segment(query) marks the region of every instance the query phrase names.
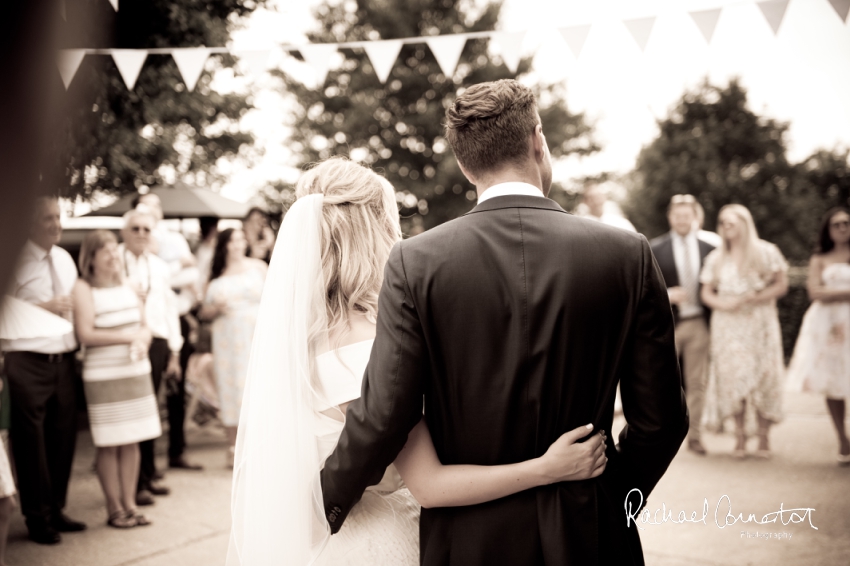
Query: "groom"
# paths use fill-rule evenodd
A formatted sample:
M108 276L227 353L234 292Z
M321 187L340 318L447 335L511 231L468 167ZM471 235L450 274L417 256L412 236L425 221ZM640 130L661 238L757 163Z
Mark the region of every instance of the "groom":
M639 487L645 499L662 476L688 432L688 419L674 343L672 314L665 285L645 237L568 214L548 197L553 167L532 91L511 79L469 87L446 112L446 135L464 175L478 188L479 204L468 214L396 245L390 256L379 301L377 333L359 400L351 402L339 444L324 466L322 482L326 518L335 533L366 487L376 483L403 447L414 424L424 415L442 464L502 465L538 457L563 433L586 423L611 431L616 387L620 384L626 426L617 445L608 440L608 469L597 478L536 488L484 504L463 507L422 509L420 524L422 565L538 565L644 564L635 523L627 524L624 502L630 489Z

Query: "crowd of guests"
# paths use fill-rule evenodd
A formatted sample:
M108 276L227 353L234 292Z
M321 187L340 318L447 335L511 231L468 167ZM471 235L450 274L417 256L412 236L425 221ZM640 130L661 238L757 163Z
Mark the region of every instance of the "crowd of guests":
M61 227L58 201L40 198L30 236L22 252L11 294L73 322L74 331L63 336L2 341L11 408L11 454L17 473L17 488L5 450L0 451L0 560L1 564L13 497L17 491L31 540L49 545L61 541L60 533L84 530L87 526L63 513L75 446L77 407L75 380L79 360L92 440L97 449L95 468L105 497L108 526L125 529L151 524L138 509L169 493L154 459L154 442L162 433L157 399L164 384L168 427L168 466L173 469L201 470L201 466L185 459L186 381L189 373L198 388L207 385L229 440L225 463L231 467L254 328L275 236L264 211L252 208L240 227L218 231L218 218L200 218L200 238L193 252L183 235L165 228L160 198L150 193L140 196L125 217L120 239L108 230L95 230L84 238L77 265L59 245ZM791 365L785 369L776 301L788 291L788 265L777 246L760 239L750 212L734 203L720 209L717 234L703 230L704 211L693 195L675 195L668 205L669 232L652 241L652 249L668 288L691 421L687 449L704 456L701 430L719 430L730 417L735 426L735 457L746 458L748 437L758 437L755 457L770 458L769 428L782 419L782 391L787 388L823 393L839 439L838 462L850 465L850 446L844 424L846 399L850 394L850 211L833 208L824 219L809 270L808 291L813 302L804 319ZM608 200L608 187L591 183L579 213L621 229L635 229Z
M685 194L672 197L667 215L671 231L651 241L653 252L666 283L675 321L675 341L680 356L690 418L687 449L701 455L708 453L700 438L702 429L721 430L726 419L733 420L736 443L732 454L739 459L747 457L747 440L755 435L758 443L753 455L759 458L771 457L769 428L782 419L782 394L783 390L810 391L823 394L839 440L838 463L850 465L850 446L845 427L845 400L850 394L850 211L844 208L831 209L822 220L818 236L818 246L810 262L807 286L812 305L806 313L790 365L786 370L776 301L788 292L788 264L777 246L760 239L750 211L740 204L728 204L719 211L716 234L702 229L705 211L694 196ZM589 184L579 214L619 228L634 231L634 227L610 203L605 185Z
M170 493L155 462L154 442L163 434L158 399L163 388L168 426L168 468L200 471L203 467L185 458L186 383L187 368L205 368L209 375L196 376L200 387L207 378L229 440L227 463L231 465L251 342L266 271L275 239L264 210L252 208L241 227L218 231L218 218L200 218L201 236L194 253L183 235L165 228L161 203L155 194L140 195L124 216L120 239L110 230L94 230L85 236L76 266L70 254L58 245L62 234L59 203L55 198L41 198L9 294L37 305L73 323L72 333L47 338L2 340L3 360L9 395L11 464L5 450L0 450L0 565L2 561L13 497L17 492L31 540L44 544L58 544L63 533L85 530L87 525L64 514L77 434L77 378L81 378L93 444L96 448L95 469L105 497L107 524L120 530L152 524L139 509ZM207 364L192 363L205 356L213 359Z

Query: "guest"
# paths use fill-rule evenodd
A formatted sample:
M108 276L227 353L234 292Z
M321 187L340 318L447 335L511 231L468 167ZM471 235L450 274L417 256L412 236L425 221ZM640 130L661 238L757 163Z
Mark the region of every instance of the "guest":
M124 243L119 247L126 283L137 292L145 308L145 321L153 336L149 350L154 395L158 393L162 378L173 379L180 374L180 353L183 344L175 296L170 287L170 275L166 263L148 250L155 221L152 215L139 207L125 214L125 226L122 232ZM136 499L137 505L149 505L154 503L152 495L166 495L171 491L165 486L155 483L156 469L154 457L154 440L146 440L140 443L140 467Z
M845 426L845 408L846 398L850 397L850 210L843 208L834 208L825 215L820 228L818 246L810 261L808 283L809 296L813 302L805 315L789 369L789 384L792 389L818 392L826 396L826 403L838 436L839 452L837 459L840 465L850 465L850 445Z
M96 470L106 499L107 525L116 528L128 528L151 524L147 518L136 511L135 499L140 461L139 442L153 439L161 435L158 408L151 379L151 365L147 355L152 337L144 322L143 304L134 290L123 283L122 266L116 238L109 230L95 230L87 235L82 244L79 259L81 277L74 288L75 322L77 337L85 349L83 378L93 443L97 447Z
M219 234L212 266L211 275L199 317L206 320L212 320L212 350L216 380L220 398L220 416L228 437L229 447L227 455L227 464L232 467L242 395L246 378L251 347L267 266L263 261L246 256L247 241L242 230L226 229Z
M622 214L617 205L609 200L609 195L611 188L617 186L611 182L599 183L592 181L585 184L585 188L583 202L583 216L595 219L603 223L633 232L636 232L634 225L627 219Z
M243 230L248 243L247 252L248 257L259 259L268 264L270 260L275 240L275 235L269 225L270 223L268 214L257 206L250 209L243 222Z
M166 402L169 426L169 440L168 451L170 468L201 470L202 466L188 462L184 457L185 445L185 372L189 357L194 349L188 337L195 323L190 313L199 301L200 291L197 282L199 276L195 258L191 251L186 238L180 233L168 229L163 222L164 214L160 197L154 193L147 193L136 198L136 208L140 205L148 208L153 215L156 222L150 249L170 267L170 285L176 296L178 313L180 317L180 328L183 344L179 358L180 372L171 373L166 385Z
M86 524L68 518L62 511L65 505L76 440L75 351L78 345L72 332L60 337L3 341L11 405L11 434L12 452L17 470L22 511L25 516L30 539L41 544L55 544L61 541L60 532L84 531ZM9 294L37 305L55 314L69 319L73 318L73 304L70 295L77 278L77 270L70 255L57 246L62 234L59 204L55 198L40 198L37 203L29 238L22 251Z
M718 224L723 243L706 257L700 280L703 284L701 294L703 304L712 309L710 336L711 344L710 374L715 381L719 418L734 416L737 440L733 455L739 458L745 457L747 435L753 428L753 416L757 421L758 447L756 457L770 458L769 427L780 420L782 415L780 382L784 373L783 353L776 301L787 293L787 264L777 246L759 239L750 211L739 204L729 204L720 209Z
M708 323L711 312L700 301L699 274L706 257L715 248L697 237L698 202L691 194L673 195L669 204L667 216L671 231L656 239L650 244L666 283L675 321L675 335L676 347L683 362L683 371L690 421L687 449L704 456L707 451L701 442L700 426L704 407L709 358L709 334Z

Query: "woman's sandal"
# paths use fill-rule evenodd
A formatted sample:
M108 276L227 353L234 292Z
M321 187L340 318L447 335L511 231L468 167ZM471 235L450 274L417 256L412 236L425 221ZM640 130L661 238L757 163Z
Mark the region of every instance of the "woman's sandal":
M118 510L110 514L107 521L108 526L119 529L128 529L137 526L137 521L135 517L122 510Z
M136 509L131 510L127 511L127 517L135 520L135 526L147 526L153 524L145 515L138 513Z

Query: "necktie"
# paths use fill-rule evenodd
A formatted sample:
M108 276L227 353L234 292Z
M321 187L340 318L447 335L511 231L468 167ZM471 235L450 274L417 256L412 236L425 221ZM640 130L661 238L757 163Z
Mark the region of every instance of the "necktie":
M691 248L687 239L682 238L683 248L683 256L684 264L681 269L682 278L681 285L686 292L688 298L687 305L698 305L697 299L698 291L697 278L693 268Z

